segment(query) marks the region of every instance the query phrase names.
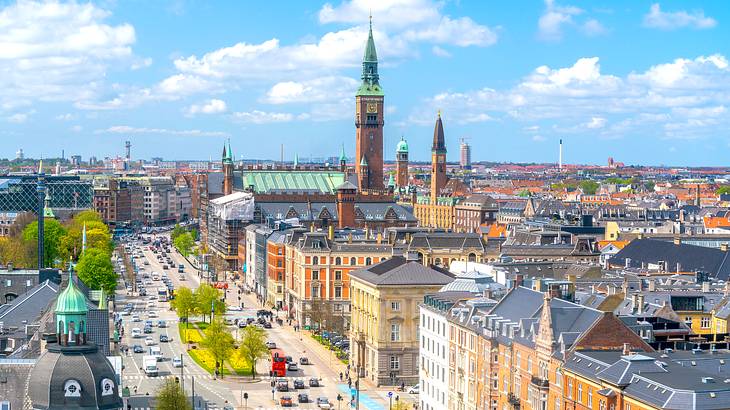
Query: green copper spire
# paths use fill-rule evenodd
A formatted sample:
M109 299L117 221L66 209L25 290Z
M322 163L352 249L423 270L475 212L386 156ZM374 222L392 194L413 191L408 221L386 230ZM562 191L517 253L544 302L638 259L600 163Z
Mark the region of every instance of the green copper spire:
M395 181L393 175L394 174L390 174L387 186L390 187L394 187L395 185Z
M372 16L370 16L370 24L368 37L364 54L362 66L362 76L361 74L362 83L356 94L361 95L380 96L384 95L383 91L379 84L378 65L377 54L373 38L372 23Z
M344 144L342 144L342 147L341 154L339 159L341 163L347 161L347 159L345 151Z
M408 153L408 145L403 136L397 145L397 149L396 152L399 153Z
M55 314L86 314L88 310L86 303L85 297L81 291L76 286L73 279L73 268L69 268L69 273L68 286L61 292L57 298L55 309Z
M224 145L223 152L223 156L222 160L224 164L230 164L233 162L232 159L232 153L230 147L230 141L228 141L228 145L227 147L225 142Z

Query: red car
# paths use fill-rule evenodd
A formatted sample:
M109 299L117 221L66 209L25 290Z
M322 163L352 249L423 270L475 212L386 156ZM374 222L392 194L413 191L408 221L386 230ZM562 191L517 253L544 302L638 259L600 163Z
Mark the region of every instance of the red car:
M280 398L280 406L285 407L291 407L293 406L293 402L291 397L287 396L284 396Z

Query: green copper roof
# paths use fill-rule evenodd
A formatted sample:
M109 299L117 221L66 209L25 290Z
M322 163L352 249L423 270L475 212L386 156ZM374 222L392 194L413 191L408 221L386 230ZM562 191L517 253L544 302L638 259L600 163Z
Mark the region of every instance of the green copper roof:
M254 193L264 193L302 191L317 191L331 194L336 192L336 188L345 181L345 173L337 171L280 171L258 170L253 170L249 171L245 171L244 179L246 182L246 186L254 186Z
M402 137L397 146L397 152L402 152L407 153L408 151L408 145L404 138Z
M344 145L343 143L341 152L340 159L339 157L340 162L346 162L347 160L346 154L345 152Z
M55 215L50 207L44 207L44 218L55 218Z
M387 186L390 187L394 187L395 185L395 181L393 175L394 174L390 174Z
M228 142L228 146L224 143L223 153L223 157L222 159L223 163L228 164L232 163L232 155L230 147L230 142Z
M384 96L384 92L382 88L379 84L372 85L364 83L357 89L356 96Z
M372 17L370 20L369 33L363 59L364 62L377 62L377 54L374 42L372 28Z
M363 156L360 163L360 166L368 166L368 164L365 156Z
M72 314L87 313L88 310L85 297L81 291L76 286L73 280L73 272L70 268L69 273L69 279L68 286L58 295L55 308L55 314Z
M369 32L364 54L362 65L362 73L361 75L362 83L356 94L358 96L382 96L385 94L379 84L379 80L377 54L374 42L372 28L372 19L371 17Z

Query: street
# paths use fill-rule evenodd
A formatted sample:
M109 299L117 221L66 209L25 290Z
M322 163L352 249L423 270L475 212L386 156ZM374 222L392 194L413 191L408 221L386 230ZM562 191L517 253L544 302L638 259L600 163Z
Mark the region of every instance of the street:
M163 379L170 377L179 377L186 393L191 396L194 388L196 409L243 409L245 403L249 409L280 408L280 399L285 396L291 397L294 407L305 409L318 408L316 401L318 397L326 397L334 410L350 408L351 391L346 380L340 380L340 373L346 373L346 368L332 353L303 332L298 333L284 321L281 327L272 319L272 329L267 329L267 340L273 342L298 364L301 357L307 357L310 365L299 365L297 371L287 372L285 379L289 381L289 392L272 392L271 379L269 373L271 363L269 359L259 360L257 364L257 381L252 381L250 376L227 376L216 379L196 364L187 353L185 344L181 341L178 332L178 318L168 302L158 302L156 288L165 286L162 282L150 279L151 283L144 284L149 296L127 295L126 289L118 289L116 295L116 309L120 312L129 301L135 305L131 315L121 316L124 333L121 343L129 347L127 354L123 354L123 385L129 387L131 394L128 403L132 409L154 408L153 398ZM144 259L137 259L141 273L165 272L172 281L176 290L184 286L196 289L200 283L197 272L185 259L172 248L170 254L174 264L165 271L150 248L144 245ZM228 311L225 316L229 319L256 317L256 311L261 308L253 294L240 293L235 285L229 281L229 288L226 292L226 303L228 307L239 306L242 300L246 308L241 311ZM360 395L360 409L381 410L388 408L387 391L362 388ZM157 376L147 376L142 369L142 357L148 354L149 346L144 345L146 336L151 337L155 346L159 346L163 359L158 362L159 372ZM143 334L139 337L132 337L133 328L144 329L146 320L152 320L152 334ZM309 397L309 403L297 403L298 393L306 393ZM292 382L297 379L303 380L306 388L294 390ZM178 264L184 264L186 280L181 281L177 269ZM309 378L318 378L321 387L309 387ZM172 358L182 358L183 367L174 368ZM133 345L141 345L144 353L133 353ZM234 338L238 337L238 326L230 326ZM159 342L160 335L166 335L170 340L166 342ZM166 327L157 326L160 320L165 321ZM133 322L134 315L139 315L139 322ZM248 393L248 400L243 400L244 393ZM336 400L338 394L342 399L341 403ZM149 265L144 264L145 258Z

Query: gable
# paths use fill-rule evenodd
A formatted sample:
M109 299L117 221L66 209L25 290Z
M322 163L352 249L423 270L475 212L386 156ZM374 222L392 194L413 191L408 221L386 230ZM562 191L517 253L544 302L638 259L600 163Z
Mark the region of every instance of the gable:
M620 320L610 312L605 312L602 317L577 340L573 346L573 350L622 350L626 342L632 351L641 351L652 352L655 350L649 345L638 335L631 330Z

